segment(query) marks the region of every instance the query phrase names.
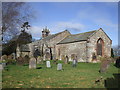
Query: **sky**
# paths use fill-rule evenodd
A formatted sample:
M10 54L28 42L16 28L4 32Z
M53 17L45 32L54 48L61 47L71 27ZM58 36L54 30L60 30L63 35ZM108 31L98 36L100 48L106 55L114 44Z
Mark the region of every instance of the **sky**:
M116 2L27 2L34 11L34 13L33 14L37 17L30 23L32 27L30 31L33 37L37 39L40 39L41 37L41 33L42 29L46 27L46 25L49 30L50 28L50 33L53 34L63 31L67 29L68 30L73 34L77 34L80 33L95 30L99 30L97 29L102 28L105 32L112 40L112 46L114 46L118 44L118 3Z

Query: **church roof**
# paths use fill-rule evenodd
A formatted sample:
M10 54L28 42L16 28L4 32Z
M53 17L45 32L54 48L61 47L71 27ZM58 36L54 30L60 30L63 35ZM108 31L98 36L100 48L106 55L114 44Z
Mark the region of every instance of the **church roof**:
M28 44L24 44L26 45L21 45L20 47L20 51L23 52L30 52L30 50Z
M42 39L43 40L47 41L51 39L64 32L66 31L70 32L67 30L54 34L50 35Z
M91 35L95 32L97 31L95 30L93 31L82 33L70 35L68 36L60 42L57 44L62 44L75 42L82 41L86 41L90 35Z

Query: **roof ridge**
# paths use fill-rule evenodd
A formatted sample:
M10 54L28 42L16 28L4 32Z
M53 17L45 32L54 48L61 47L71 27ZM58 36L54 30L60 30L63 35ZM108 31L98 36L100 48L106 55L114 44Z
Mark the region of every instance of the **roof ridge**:
M96 32L98 30L92 30L94 31L90 31L77 34L72 34L63 39L62 41L57 44L60 44L69 43L81 41L86 41L90 35Z
M86 33L94 32L98 30L92 30L94 31L90 31L81 33L75 34L70 34L73 35L78 35Z

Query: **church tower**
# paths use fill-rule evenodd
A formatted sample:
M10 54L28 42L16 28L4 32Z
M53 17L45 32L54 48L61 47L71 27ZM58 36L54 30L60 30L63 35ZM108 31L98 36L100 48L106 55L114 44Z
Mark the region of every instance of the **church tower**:
M42 38L47 37L50 33L49 28L48 30L46 26L44 30L43 28L42 34Z

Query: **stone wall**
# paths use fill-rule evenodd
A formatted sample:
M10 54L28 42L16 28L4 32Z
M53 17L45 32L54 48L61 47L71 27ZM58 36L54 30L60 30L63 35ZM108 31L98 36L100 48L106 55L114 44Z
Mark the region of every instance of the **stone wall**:
M55 48L57 43L58 43L65 38L70 35L70 32L66 30L67 31L62 32L62 33L57 35L56 37L52 38L49 42L49 46L53 48L51 48L52 50L52 54L55 59L56 57L56 52Z
M76 42L72 43L60 44L56 44L58 43L66 37L70 35L69 31L65 30L67 31L62 32L53 38L47 41L39 40L32 43L28 44L30 49L30 53L26 52L25 52L21 55L25 56L23 55L29 55L29 57L33 57L34 49L35 49L35 45L37 45L39 50L42 51L43 51L44 56L43 57L44 61L45 59L45 50L51 48L52 52L53 59L60 59L60 60L64 59L62 58L67 56L69 59L69 61L72 61L71 57L74 53L77 56L78 62L91 62L92 60L92 56L94 52L97 56L96 48L97 50L97 43L98 39L102 39L104 43L104 57L105 55L110 57L111 55L111 46L112 42L109 38L104 32L102 29L98 29L100 30L97 30L94 34L89 37L87 41ZM19 46L17 49L17 58L20 55Z
M77 57L78 62L86 62L86 41L81 41L83 42L78 42L63 44L58 44L56 47L56 53L57 51L56 55L57 53L56 58L60 60L65 56L65 57L68 56L70 62L71 61L73 60L71 58L72 54L75 54Z
M111 46L112 42L108 37L103 31L104 30L100 29L99 30L95 32L95 34L91 36L88 40L87 47L87 58L88 62L91 62L93 53L95 53L96 56L97 54L97 43L98 39L102 38L100 39L102 39L104 43L103 48L104 52L103 50L103 56L105 56L105 55L109 57L111 56ZM97 55L97 57L98 57L98 56Z

